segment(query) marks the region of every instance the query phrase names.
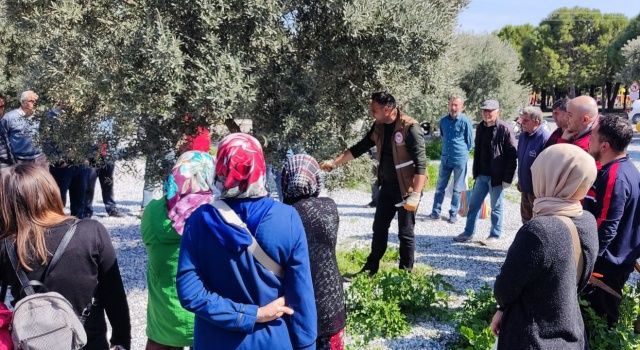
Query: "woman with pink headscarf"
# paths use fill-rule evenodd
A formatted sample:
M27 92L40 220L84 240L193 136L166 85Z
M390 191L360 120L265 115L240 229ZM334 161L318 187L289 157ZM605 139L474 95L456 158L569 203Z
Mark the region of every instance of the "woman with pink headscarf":
M193 349L254 349L316 349L317 318L306 237L300 217L294 208L268 198L265 184L266 168L261 146L256 139L246 134L237 133L226 136L219 144L214 182L223 203L201 205L190 217L184 228L176 282L179 299L185 308L196 314ZM242 223L229 221L229 211L233 212ZM256 245L260 247L266 257L258 257ZM265 264L269 259L273 264Z
M198 207L213 200L215 190L211 188L213 181L215 160L207 153L192 150L181 155L173 168L164 185L165 194L162 198L151 201L144 210L141 223L141 233L148 255L147 274L148 296L147 321L147 335L148 339L146 350L161 350L180 349L191 346L193 339L194 315L182 308L178 299L175 283L177 270L180 242L186 220Z

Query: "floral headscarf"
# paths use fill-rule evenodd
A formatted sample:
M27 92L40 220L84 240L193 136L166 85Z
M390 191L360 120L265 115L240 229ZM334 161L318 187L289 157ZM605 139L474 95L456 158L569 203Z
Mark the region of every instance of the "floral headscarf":
M290 204L297 199L307 197L317 197L320 193L322 184L321 171L317 161L311 156L303 154L297 154L289 157L285 162L282 173L282 190L285 203Z
M215 186L221 193L221 198L257 198L267 196L266 181L266 167L262 149L259 142L253 137L247 134L241 133L235 133L227 136L219 143L217 154L217 158L215 182Z
M174 227L180 236L183 231L185 223L188 218L200 205L205 204L212 200L217 192L212 187L215 165L215 159L207 153L196 151L188 151L180 156L172 170L164 185L164 190L167 201L168 216L171 220Z

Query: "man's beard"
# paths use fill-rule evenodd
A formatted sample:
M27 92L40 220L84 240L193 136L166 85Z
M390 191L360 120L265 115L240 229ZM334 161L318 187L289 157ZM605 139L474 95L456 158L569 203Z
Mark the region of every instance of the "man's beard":
M598 150L594 151L591 151L589 152L592 157L597 161L600 161L601 154L602 153Z

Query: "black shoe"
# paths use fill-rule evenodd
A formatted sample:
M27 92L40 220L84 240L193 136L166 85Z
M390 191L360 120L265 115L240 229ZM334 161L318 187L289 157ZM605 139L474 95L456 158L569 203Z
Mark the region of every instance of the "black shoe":
M108 211L108 215L112 217L116 217L120 218L125 216L125 215L121 213L117 210L113 210L109 212Z
M355 278L358 274L359 275L366 273L371 277L378 271L373 271L367 268L362 268L361 270L355 273L349 273L342 276L342 278L343 282L350 283L354 277Z

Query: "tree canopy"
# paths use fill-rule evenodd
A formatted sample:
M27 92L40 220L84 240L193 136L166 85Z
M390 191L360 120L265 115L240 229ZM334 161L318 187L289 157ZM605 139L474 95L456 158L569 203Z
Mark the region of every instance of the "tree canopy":
M96 125L110 119L116 127L116 137L126 140L128 155L149 154L156 158L171 150L184 134L199 124L213 125L240 118L252 119L255 134L266 143L268 153L276 155L284 146L294 144L317 156L325 156L342 148L361 132L360 122L368 120L367 100L372 91L385 89L395 94L407 112L420 120L435 119L444 108L451 84L441 84L445 76L438 68L448 51L459 11L467 4L468 0L388 0L371 3L363 0L334 0L321 2L302 0L228 0L224 1L194 0L179 1L133 0L112 3L69 0L49 2L0 0L0 16L5 24L0 29L3 44L0 50L0 92L13 96L30 87L41 95L41 113L59 102L65 106L64 123L68 129L61 137L77 141L78 149L69 149L72 156L86 153L80 145L97 142Z
M589 94L594 94L597 87L603 87L605 100L615 99L617 92L616 77L622 66L619 56L620 49L628 39L624 39L635 32L637 18L631 21L621 14L603 14L598 10L576 7L557 9L547 16L537 27L523 26L507 26L498 31L497 35L511 44L520 54L520 61L523 81L544 92L549 91L557 96L577 94L586 89Z

